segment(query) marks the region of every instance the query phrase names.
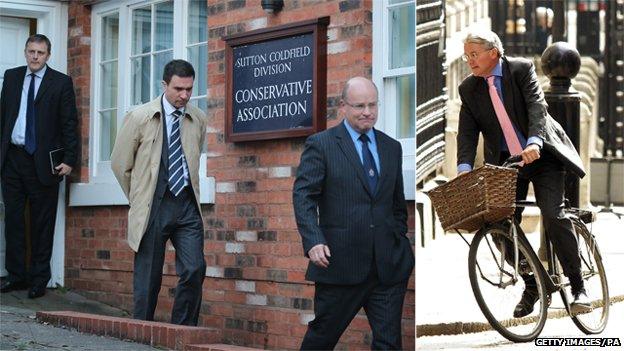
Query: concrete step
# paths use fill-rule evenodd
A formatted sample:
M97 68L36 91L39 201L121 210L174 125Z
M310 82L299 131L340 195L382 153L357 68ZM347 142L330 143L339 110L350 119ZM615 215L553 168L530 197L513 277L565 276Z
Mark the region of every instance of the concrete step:
M75 329L81 332L112 337L124 340L130 340L140 343L176 350L187 350L190 345L201 345L221 342L221 331L214 328L197 327L176 325L162 322L145 321L127 318L114 317L76 312L64 311L39 311L36 318L41 322L46 322L55 326L64 326Z
M240 346L223 344L203 344L199 345L188 345L185 349L185 351L258 351L262 349L259 349Z

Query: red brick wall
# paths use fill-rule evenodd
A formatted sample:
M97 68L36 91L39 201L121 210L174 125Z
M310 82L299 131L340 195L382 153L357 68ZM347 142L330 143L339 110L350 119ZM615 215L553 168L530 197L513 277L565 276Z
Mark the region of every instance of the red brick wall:
M215 177L217 188L215 204L203 206L205 234L205 255L208 268L204 288L200 325L215 327L223 330L223 342L269 349L298 349L308 321L313 317L313 285L303 279L307 262L304 256L292 209L291 190L305 138L241 143L224 143L224 108L225 88L223 36L241 32L330 15L327 82L328 128L338 123L337 108L340 92L345 81L356 74L370 77L372 56L372 5L370 1L346 1L286 0L284 9L277 15L268 16L262 11L259 0L208 0L209 49L208 62L208 107L209 131L207 135L208 161L208 175ZM127 207L80 207L68 209L66 227L66 285L88 296L132 311L132 270L133 254L125 241ZM83 151L81 181L88 182L89 64L90 8L70 2L70 31L81 27L81 39L69 36L70 52L68 66L76 84L81 121ZM174 253L171 249L167 254L162 287L156 316L158 320L168 320L173 300L172 291L176 283ZM340 340L339 347L351 349L369 348L371 333L365 315L360 313ZM404 309L404 348L414 349L414 282L411 278ZM414 220L410 215L410 231L413 238ZM412 201L409 205L410 214L415 213Z
M81 5L80 2L71 2L68 11L68 23L67 64L68 74L72 77L75 90L79 121L79 129L81 137L80 150L81 156L78 166L74 171L72 175L72 180L77 181L88 181L89 145L90 105L91 49L91 11L90 6Z

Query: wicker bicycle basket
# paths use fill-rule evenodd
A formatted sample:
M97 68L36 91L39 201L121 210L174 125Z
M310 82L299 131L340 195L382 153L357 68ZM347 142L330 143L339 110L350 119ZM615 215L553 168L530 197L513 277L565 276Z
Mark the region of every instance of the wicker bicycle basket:
M517 170L487 164L461 176L456 178L427 192L430 199L445 231L453 229L460 229L468 231L475 231L485 224L499 221L512 215L515 210L515 201Z

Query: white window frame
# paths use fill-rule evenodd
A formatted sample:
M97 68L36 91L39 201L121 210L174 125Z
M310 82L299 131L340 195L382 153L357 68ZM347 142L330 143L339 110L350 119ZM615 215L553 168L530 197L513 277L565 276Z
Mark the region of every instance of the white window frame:
M379 90L379 114L380 118L376 124L377 128L396 138L398 134L396 117L397 112L396 105L389 102L396 101L397 88L395 79L386 82L386 78L392 78L409 74L416 75L416 66L391 69L389 60L390 44L389 38L390 28L389 10L411 2L415 4L416 0L406 0L398 4L388 5L388 0L373 1L373 58L372 77ZM403 148L403 169L405 193L406 200L415 200L415 160L416 140L415 136L411 138L397 138Z
M130 70L131 37L122 33L131 33L132 27L132 11L141 7L150 6L167 0L129 0L124 2L111 1L93 5L92 9L91 86L90 112L89 165L89 183L75 183L70 185L70 206L119 205L128 203L112 172L110 161L100 161L100 125L99 106L101 74L99 65L101 52L101 27L103 17L115 13L119 13L118 64L117 109L116 123L117 129L121 127L125 115L137 106L131 105L131 99L130 95L131 83L128 79L121 79L121 77L130 77ZM187 32L186 19L188 15L189 1L173 1L174 26L173 37L173 59L187 59ZM205 152L200 155L199 179L200 183L200 203L214 203L215 183L214 177L207 177L206 160L207 156ZM192 100L206 98L208 91L194 92Z

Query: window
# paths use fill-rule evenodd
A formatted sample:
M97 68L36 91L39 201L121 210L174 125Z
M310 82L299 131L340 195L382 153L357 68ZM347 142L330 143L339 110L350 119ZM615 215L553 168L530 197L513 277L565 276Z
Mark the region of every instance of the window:
M409 171L413 173L415 156L415 40L415 0L381 0L373 2L373 79L379 88L380 100L380 120L377 127L401 142L404 156L404 170L408 171L405 177L406 197L410 197L409 183L413 176Z
M194 86L194 96L191 101L202 110L207 111L207 101L206 97L207 93L207 54L208 50L207 43L207 10L206 1L192 1L189 5L189 18L187 24L188 35L186 44L187 60L192 64L195 69L197 77L201 77L201 79L195 79Z
M374 2L373 34L374 38L373 47L374 61L373 76L380 90L382 108L380 113L384 118L382 125L385 131L402 141L408 139L414 139L415 133L415 0L385 0Z
M130 94L131 98L130 105L136 106L150 101L161 93L161 83L162 71L166 63L173 59L173 1L168 1L132 9L131 40L131 50L129 59L130 69L130 81L131 85Z
M195 69L196 75L191 103L206 111L207 77L207 2L203 0L179 1L133 1L111 2L93 5L93 56L92 89L93 93L92 106L95 117L92 127L91 161L92 177L96 182L115 182L110 169L110 156L116 135L126 113L136 107L153 99L162 93L162 72L165 64L172 59L176 58L188 60Z
M100 129L99 147L97 161L108 161L114 144L117 127L118 95L118 54L119 22L119 13L115 12L102 17L101 47L97 68L100 74L99 85L100 83L100 90L97 112L97 118Z

